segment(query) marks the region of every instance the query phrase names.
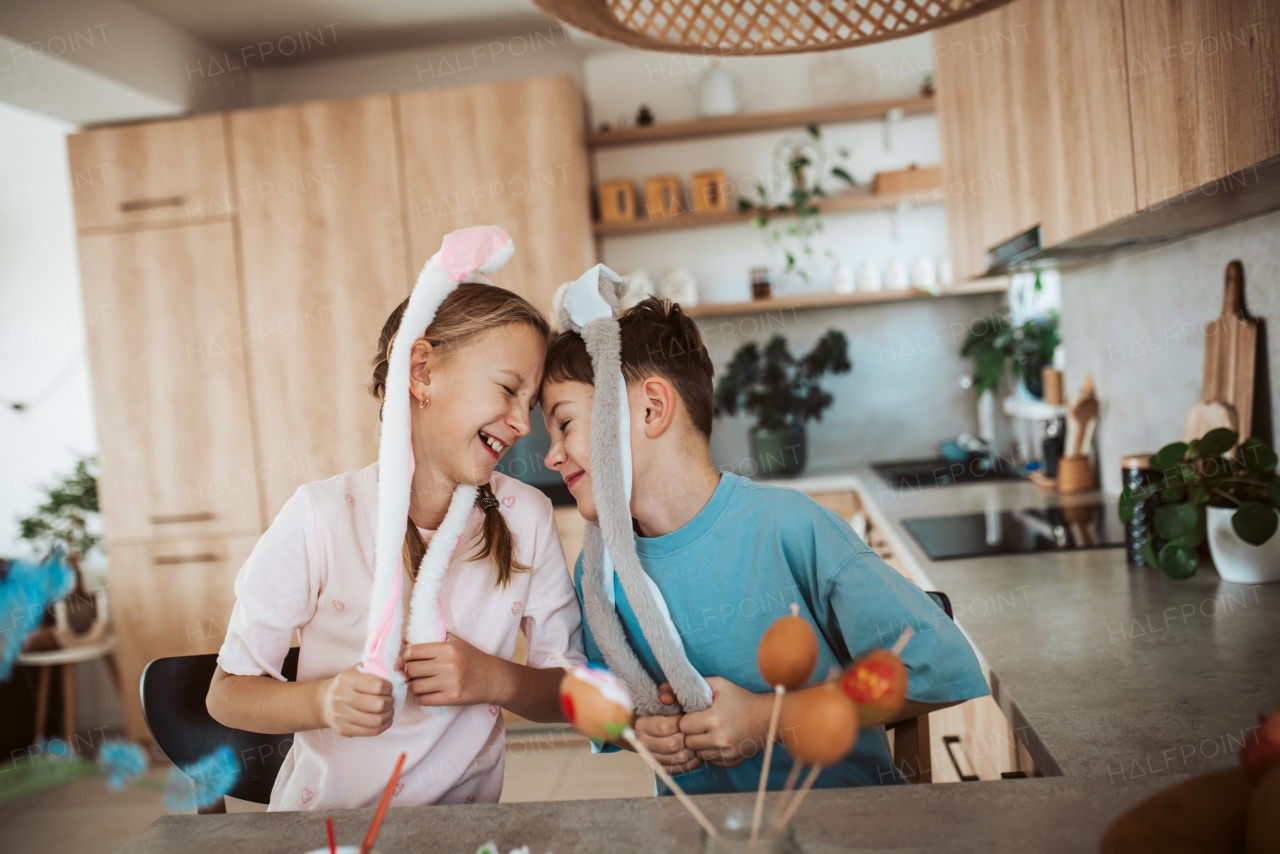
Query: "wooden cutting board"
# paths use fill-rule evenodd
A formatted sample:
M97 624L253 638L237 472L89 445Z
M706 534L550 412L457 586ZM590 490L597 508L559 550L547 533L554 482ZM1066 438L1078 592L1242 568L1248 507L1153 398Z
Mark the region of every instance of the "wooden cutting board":
M1206 325L1204 367L1201 402L1194 407L1187 420L1184 431L1184 440L1189 441L1216 427L1226 427L1238 431L1242 440L1251 434L1253 414L1253 397L1256 366L1257 321L1247 316L1244 309L1243 286L1243 269L1240 261L1231 261L1225 269L1223 309L1220 317Z

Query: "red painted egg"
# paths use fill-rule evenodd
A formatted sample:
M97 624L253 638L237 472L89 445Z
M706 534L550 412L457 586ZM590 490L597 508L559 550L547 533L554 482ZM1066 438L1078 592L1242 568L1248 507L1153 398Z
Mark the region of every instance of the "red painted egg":
M860 726L864 728L876 726L894 720L902 708L906 698L907 680L906 670L900 658L890 650L877 648L849 667L841 679L841 687L847 697L857 705Z

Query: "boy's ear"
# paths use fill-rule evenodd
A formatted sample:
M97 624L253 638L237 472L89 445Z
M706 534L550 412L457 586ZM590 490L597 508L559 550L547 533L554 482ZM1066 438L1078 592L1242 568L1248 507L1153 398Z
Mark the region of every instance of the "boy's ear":
M644 410L644 433L647 438L656 439L668 431L674 422L677 396L674 388L668 380L659 376L652 376L640 382L639 389Z

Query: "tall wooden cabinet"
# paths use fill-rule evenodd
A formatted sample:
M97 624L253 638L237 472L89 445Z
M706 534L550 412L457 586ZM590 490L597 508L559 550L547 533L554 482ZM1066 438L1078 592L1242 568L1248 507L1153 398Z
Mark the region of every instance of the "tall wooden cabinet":
M136 687L142 670L153 658L217 651L234 601L233 578L262 532L299 485L373 463L378 447L377 405L367 390L379 333L388 314L409 292L418 271L449 229L491 222L507 227L517 242L516 256L495 281L548 310L556 286L593 263L581 98L568 77L286 106L87 131L70 137L79 241L99 443L100 480L128 735L147 738ZM416 211L436 198L475 196L479 186L494 198L470 219L423 217Z

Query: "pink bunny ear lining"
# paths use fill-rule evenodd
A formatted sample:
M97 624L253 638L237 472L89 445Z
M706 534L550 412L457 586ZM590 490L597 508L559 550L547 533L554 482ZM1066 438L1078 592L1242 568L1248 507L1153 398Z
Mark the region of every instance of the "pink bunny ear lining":
M491 258L507 247L511 239L504 230L496 226L475 226L454 231L445 236L436 260L436 267L445 272L456 282L461 282L485 266Z

